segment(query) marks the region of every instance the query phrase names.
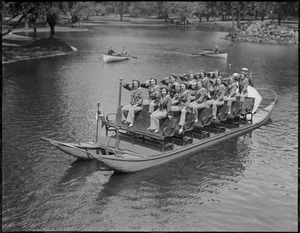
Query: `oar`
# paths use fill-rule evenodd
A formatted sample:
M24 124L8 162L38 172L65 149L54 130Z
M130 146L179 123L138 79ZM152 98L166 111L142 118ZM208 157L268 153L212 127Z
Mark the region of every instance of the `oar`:
M224 52L223 51L233 45L233 43L220 50L220 51Z
M129 57L131 57L135 59L139 59L137 57L129 55Z

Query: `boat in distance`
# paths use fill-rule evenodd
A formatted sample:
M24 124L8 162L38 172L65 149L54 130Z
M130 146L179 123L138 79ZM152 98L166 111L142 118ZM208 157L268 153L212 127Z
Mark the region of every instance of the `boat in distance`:
M146 117L149 112L145 104L133 127L129 127L120 121L121 114L120 97L117 113L113 113L103 116L98 117L97 122L96 142L66 143L43 137L42 139L49 142L60 150L77 158L86 159L92 159L100 161L111 169L120 172L129 173L136 172L166 163L172 160L179 158L221 142L248 132L267 123L274 108L277 98L276 93L267 89L260 89L260 94L252 86L251 97L246 97L242 110L239 100L232 105L232 114L227 115L228 110L224 104L224 111L218 109L217 117L216 121L212 120L211 108L206 108L199 115L199 120L195 124L195 119L187 117L191 120L182 134L178 134L178 129L175 124L166 124L162 124L159 134L147 130L150 120ZM106 130L106 136L98 137L98 122L100 118ZM256 101L260 102L254 113L253 109ZM178 122L176 117L174 116L173 121ZM113 115L116 119L108 119ZM100 104L98 102L98 114ZM113 134L108 135L109 131Z
M199 49L199 52L191 54L194 56L201 56L199 55L213 57L217 58L221 58L226 59L228 55L228 53L222 52L215 52L214 50L210 49Z
M129 58L129 56L119 55L111 55L103 54L103 60L105 63L114 62L128 60Z

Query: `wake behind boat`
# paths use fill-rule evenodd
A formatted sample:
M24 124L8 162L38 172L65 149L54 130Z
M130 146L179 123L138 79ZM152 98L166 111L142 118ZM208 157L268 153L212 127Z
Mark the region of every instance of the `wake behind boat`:
M80 143L65 143L46 138L42 138L66 153L78 158L93 159L100 161L112 169L116 171L128 173L139 171L156 166L200 150L223 141L250 131L266 123L270 117L271 113L274 108L277 97L273 91L266 89L259 89L260 94L254 88L250 91L243 104L238 100L232 103L231 114L228 114L228 109L226 103L218 109L216 120L212 120L212 110L209 108L204 108L198 117L198 122L196 122L192 114L187 115L183 133L178 134L178 117L174 113L172 119L165 119L162 123L158 134L147 130L150 121L148 109L149 105L143 105L143 109L136 117L135 123L133 127L129 127L120 121L121 117L121 108L120 104L122 84L122 79L120 79L119 98L119 105L116 113L110 113L106 117L100 116L106 131L106 137L97 137L96 142ZM100 118L97 118L97 136L98 134L98 122ZM100 104L98 102L98 113Z

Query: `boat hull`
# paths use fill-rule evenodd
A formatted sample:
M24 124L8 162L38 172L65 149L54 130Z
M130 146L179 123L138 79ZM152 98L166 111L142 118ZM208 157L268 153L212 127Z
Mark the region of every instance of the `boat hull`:
M202 55L210 57L219 58L227 59L227 57L228 53L202 53L204 54L200 54Z
M107 55L103 54L103 61L106 63L112 62L116 62L121 61L128 60L129 58L125 56L119 56L111 55Z
M90 160L95 158L92 155L92 153L95 154L99 153L101 148L100 146L95 145L94 146L92 142L86 143L65 143L61 142L51 139L45 138L43 137L42 139L49 142L60 150L68 154L73 156L73 157L85 160Z

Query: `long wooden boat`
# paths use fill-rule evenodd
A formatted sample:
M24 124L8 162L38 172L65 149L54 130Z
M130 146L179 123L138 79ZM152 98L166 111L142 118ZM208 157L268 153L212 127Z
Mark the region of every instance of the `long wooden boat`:
M111 55L103 54L103 60L105 63L114 62L128 60L129 58L128 56L116 55Z
M119 103L116 115L116 121L105 121L104 125L113 131L112 135L106 136L98 137L98 121L97 124L97 135L96 142L78 143L65 143L47 138L42 138L66 153L78 158L85 159L94 159L100 161L113 170L126 173L136 172L156 166L211 146L220 142L245 133L266 124L270 117L271 113L274 108L277 97L275 92L267 89L260 89L258 93L255 89L251 91L253 102L259 102L259 106L253 114L253 107L249 110L250 116L246 114L245 121L238 120L238 125L225 123L222 127L220 131L211 130L210 126L213 122L209 125L209 131L205 130L200 133L196 129L197 127L192 128L193 135L187 143L183 143L186 137L180 138L174 136L172 139L172 145L170 142L168 149L162 151L160 144L156 141L146 129L149 125L149 120L143 118L140 125L136 122L134 127L130 128L120 122L121 106L121 83L120 85ZM108 118L101 118L103 121ZM98 104L98 113L99 111L99 102ZM139 132L137 135L133 132ZM141 141L138 136L141 136Z

